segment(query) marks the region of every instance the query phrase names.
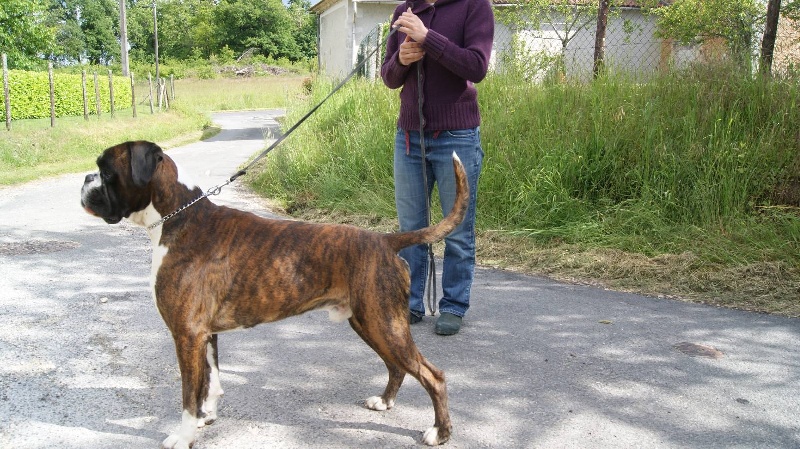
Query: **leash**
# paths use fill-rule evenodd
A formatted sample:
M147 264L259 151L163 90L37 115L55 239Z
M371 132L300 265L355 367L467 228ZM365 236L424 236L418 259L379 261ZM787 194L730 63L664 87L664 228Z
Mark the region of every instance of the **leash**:
M424 98L423 89L424 82L423 78L422 59L416 63L417 67L418 109L420 127L419 136L422 160L422 170L423 184L426 197L426 215L428 226L431 222L431 200L428 188L428 183L426 165L426 147L424 134L424 130L426 123L423 111ZM426 300L431 316L434 316L437 310L436 293L436 269L433 249L433 245L429 243L427 249L429 261L426 286L427 293Z
M283 134L265 150L261 153L252 161L242 169L237 172L229 178L228 183L235 181L239 177L245 174L251 167L275 148L293 132L332 96L346 84L354 75L360 71L375 53L379 50L379 46L377 46L344 78L326 97L310 110L284 134ZM386 40L398 30L393 27L388 34Z
M184 210L204 198L221 193L222 188L233 182L241 176L246 174L249 169L260 160L279 145L331 97L339 90L357 73L362 69L374 54L381 48L377 45L328 95L311 109L286 132L277 139L246 166L235 173L223 183L209 189L204 193L189 203L181 207L175 211L163 217L156 222L146 227L148 231L157 227ZM386 40L396 32L397 28L392 28L388 34Z

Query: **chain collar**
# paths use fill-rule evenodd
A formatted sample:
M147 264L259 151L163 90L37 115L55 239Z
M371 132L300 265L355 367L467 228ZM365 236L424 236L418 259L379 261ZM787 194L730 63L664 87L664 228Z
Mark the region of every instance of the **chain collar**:
M213 187L199 197L184 205L167 215L163 217L159 220L147 226L146 229L150 231L157 227L161 225L165 222L196 203L202 199L211 196L219 194L224 186L230 184L231 180L229 180L224 183L220 185Z

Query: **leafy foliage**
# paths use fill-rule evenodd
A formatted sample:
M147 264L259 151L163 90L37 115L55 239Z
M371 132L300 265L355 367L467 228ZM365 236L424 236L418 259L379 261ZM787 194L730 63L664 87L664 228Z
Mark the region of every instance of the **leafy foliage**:
M48 51L53 44L56 31L43 20L46 14L46 6L43 0L1 0L0 5L0 50L8 55L8 65L13 68L31 68L41 64L37 61L38 56Z
M12 108L11 116L15 120L41 118L50 117L49 86L49 81L47 72L35 72L16 70L10 70L9 75L9 92ZM54 80L55 113L57 117L74 116L83 115L83 100L82 75L64 74L55 73ZM131 104L131 88L129 79L125 77L113 77L115 108L126 107ZM98 87L101 104L101 112L110 112L110 88L107 76L98 76ZM94 77L89 75L86 82L88 109L91 114L96 114L95 91ZM5 119L5 111L0 109L0 119ZM4 96L0 94L0 100L4 100Z
M750 50L754 43L754 28L762 24L765 12L765 4L757 0L677 0L670 5L652 10L657 17L662 36L673 38L685 44L708 41L712 39L721 39L727 46L731 55L743 68L747 68Z

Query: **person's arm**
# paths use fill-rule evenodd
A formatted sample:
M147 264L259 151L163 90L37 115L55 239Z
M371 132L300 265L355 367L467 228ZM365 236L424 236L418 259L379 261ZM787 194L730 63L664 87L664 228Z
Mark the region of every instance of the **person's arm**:
M487 75L494 33L494 19L491 7L488 0L474 0L464 23L464 48L459 47L434 30L428 30L422 46L428 57L432 58L449 70L460 77L473 82L479 82Z
M402 33L396 32L388 39L385 58L381 68L381 77L385 85L391 89L395 89L401 87L404 83L410 71L410 66L401 64L399 58L399 53L401 41L399 36ZM396 10L391 22L394 23L399 16L399 12Z

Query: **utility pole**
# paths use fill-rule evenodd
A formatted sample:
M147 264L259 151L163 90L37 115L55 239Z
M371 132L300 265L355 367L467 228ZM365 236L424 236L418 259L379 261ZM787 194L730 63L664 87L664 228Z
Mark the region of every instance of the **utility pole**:
M157 7L156 5L157 1L153 0L153 10L154 32L154 39L155 61L155 65L156 79L157 85L160 79L159 68L159 50L158 39L157 16ZM160 97L160 89L157 93Z
M123 76L129 76L128 44L127 35L126 0L119 0L120 16L120 33L121 55L121 68Z

